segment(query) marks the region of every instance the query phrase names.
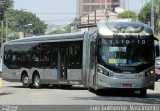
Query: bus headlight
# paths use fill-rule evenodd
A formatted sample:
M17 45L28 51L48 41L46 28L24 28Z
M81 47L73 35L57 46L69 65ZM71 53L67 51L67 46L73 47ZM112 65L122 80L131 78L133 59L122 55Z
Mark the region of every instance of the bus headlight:
M146 72L145 73L145 77L149 76L154 74L156 72L154 70L150 70Z
M104 69L99 67L98 69L98 73L108 76L109 76L109 72Z

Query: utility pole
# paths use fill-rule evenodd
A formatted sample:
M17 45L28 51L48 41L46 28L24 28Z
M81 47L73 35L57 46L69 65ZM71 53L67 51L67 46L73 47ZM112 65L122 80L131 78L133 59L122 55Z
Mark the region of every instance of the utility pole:
M151 13L151 27L153 31L153 35L155 33L154 29L155 31L154 26L155 28L154 23L154 17L155 19L154 14L154 0L152 0Z
M129 0L128 1L128 23L129 21Z
M1 28L2 28L1 31L2 29L1 34L1 51L2 53L3 40L3 31L4 25L3 27L4 15L4 11L6 7L6 1L2 0L1 2L0 0L0 14Z
M105 15L108 23L108 5L107 0L105 0Z
M0 55L1 53L0 58L2 56L2 52L3 42L3 20L1 20L1 46Z
M8 19L6 19L6 35L5 33L6 37L6 41L8 41L8 35L7 37L8 33Z
M1 21L1 35L0 35L1 39L0 39L1 40L1 46L0 45L1 49L0 49L0 55L2 51L2 46L3 46L3 27L5 27L3 26L3 19L4 19L4 11L2 10L0 11L0 21ZM1 56L1 55L0 56Z

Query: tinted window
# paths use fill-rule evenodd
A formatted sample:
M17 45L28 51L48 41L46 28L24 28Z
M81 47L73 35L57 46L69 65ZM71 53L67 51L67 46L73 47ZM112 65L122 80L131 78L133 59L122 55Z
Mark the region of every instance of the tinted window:
M58 51L56 43L53 43L51 46L51 64L52 68L56 68L57 70L58 66Z
M4 51L5 49L4 54L4 64L9 68L13 69L17 69L21 67L21 54L20 45L7 45L9 46L5 46Z
M41 56L40 60L42 64L43 67L50 67L51 65L51 55L50 48L50 44L46 43L42 44L41 45Z
M69 52L68 57L69 55L68 60L68 67L71 69L78 69L82 68L82 42L80 41L75 41L77 42L73 42L69 44Z

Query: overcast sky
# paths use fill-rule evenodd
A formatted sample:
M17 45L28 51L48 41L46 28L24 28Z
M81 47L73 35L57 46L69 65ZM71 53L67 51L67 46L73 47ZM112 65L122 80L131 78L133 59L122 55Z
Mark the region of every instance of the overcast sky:
M76 16L76 0L13 0L15 1L14 6L15 9L20 9L32 12L37 14L38 17L47 23L54 24L59 24L64 25L70 23ZM128 5L127 1L129 1L129 6L131 10L139 10L142 6L142 4L145 4L147 0L125 0L126 2L126 7L128 10Z

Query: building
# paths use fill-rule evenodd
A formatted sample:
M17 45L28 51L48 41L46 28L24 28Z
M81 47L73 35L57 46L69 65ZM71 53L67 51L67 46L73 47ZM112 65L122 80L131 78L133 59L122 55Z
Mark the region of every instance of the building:
M127 10L126 7L127 9L126 4L126 0L121 0L120 3L120 7L125 10Z
M106 13L104 8L103 10L97 10L94 12L90 13L87 15L80 17L80 24L78 24L79 26L77 27L82 26L86 26L91 25L93 24L94 26L94 23L98 24L108 22L131 22L131 18L122 18L124 19L118 18L118 13L112 12L108 12L108 17L106 17ZM80 28L76 31L87 31L93 28L89 27L85 27L87 28ZM96 17L95 19L95 15L96 13Z
M86 14L88 14L96 10L102 10L106 9L111 12L114 12L114 9L117 7L123 6L120 4L125 2L121 2L125 0L77 0L77 17L82 16ZM124 4L123 5L124 7Z

